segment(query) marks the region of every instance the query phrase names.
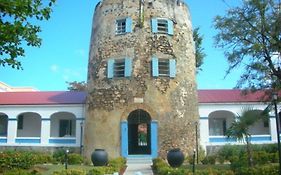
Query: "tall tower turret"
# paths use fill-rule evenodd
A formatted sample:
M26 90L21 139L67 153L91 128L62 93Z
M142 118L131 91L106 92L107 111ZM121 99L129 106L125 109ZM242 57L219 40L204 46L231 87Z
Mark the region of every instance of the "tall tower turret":
M94 149L103 148L108 152L110 157L137 155L165 156L167 150L177 147L187 153L195 148L195 124L198 120L198 112L195 59L194 48L192 34L192 28L188 6L180 0L104 0L96 5L93 22L88 69L88 93L84 143L85 147L85 154L88 158Z

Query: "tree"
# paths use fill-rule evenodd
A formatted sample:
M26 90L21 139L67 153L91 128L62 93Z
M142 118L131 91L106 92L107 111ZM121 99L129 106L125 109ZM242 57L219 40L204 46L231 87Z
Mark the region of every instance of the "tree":
M225 15L226 16L216 16L214 20L214 27L219 31L215 37L215 46L224 49L224 53L229 63L229 67L227 74L232 70L242 65L246 68L237 84L237 88L241 88L262 89L276 87L281 87L281 70L280 66L281 62L281 19L280 0L242 0L241 7L230 7Z
M250 108L245 108L244 110L243 108L241 115L238 115L236 120L233 121L231 125L227 130L226 132L226 136L229 138L234 138L242 142L246 142L247 154L248 160L248 164L249 166L253 166L252 152L251 148L250 137L251 139L251 134L249 130L251 125L252 126L255 123L260 120L264 120L265 118L269 119L268 118L267 114L264 114L264 113L257 110L254 110Z
M79 82L75 81L71 82L66 82L68 85L68 90L73 91L86 91L87 89L87 83L84 81Z
M202 46L203 37L204 36L200 35L199 31L199 27L198 27L193 30L193 37L195 48L195 56L196 62L197 74L201 69L202 71L201 67L203 63L203 60L206 55L204 52L204 50Z
M45 0L47 1L39 0L0 0L0 66L5 66L7 65L13 68L22 69L21 62L16 59L19 57L25 55L24 45L38 47L41 45L41 38L39 38L38 34L42 29L35 23L38 21L48 20L52 11L52 7L56 0Z

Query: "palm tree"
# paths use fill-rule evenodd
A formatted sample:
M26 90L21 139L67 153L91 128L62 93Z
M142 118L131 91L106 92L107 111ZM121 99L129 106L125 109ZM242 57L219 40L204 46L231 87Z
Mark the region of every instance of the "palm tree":
M230 138L234 138L242 142L246 142L247 155L248 159L248 164L249 166L253 166L253 162L252 155L250 139L251 138L251 134L249 130L252 125L259 120L266 118L266 114L262 113L263 112L247 107L249 108L243 108L242 111L241 115L238 115L236 120L232 122L231 126L227 129L226 134L227 137Z

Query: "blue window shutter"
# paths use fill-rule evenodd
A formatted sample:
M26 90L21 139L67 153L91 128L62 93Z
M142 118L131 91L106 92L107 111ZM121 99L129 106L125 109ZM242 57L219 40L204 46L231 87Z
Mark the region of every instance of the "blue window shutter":
M126 17L126 33L131 33L132 31L132 20L129 16L127 19Z
M158 27L157 23L157 20L158 19L155 18L151 19L151 21L152 33L157 33L158 32L157 25Z
M113 78L114 74L114 59L109 59L107 63L107 77L109 78Z
M152 158L157 158L158 154L158 122L153 120L152 122L151 120L151 154Z
M159 72L158 59L157 57L153 56L152 59L152 76L154 77L158 77L159 76Z
M132 59L128 58L125 58L125 77L130 77L132 72Z
M121 124L121 155L124 157L128 157L128 122L126 121L122 121Z
M174 78L176 75L176 63L175 59L170 59L169 62L169 69L170 77Z
M169 35L173 35L174 31L173 33L173 21L169 20L167 20L168 22L168 33Z

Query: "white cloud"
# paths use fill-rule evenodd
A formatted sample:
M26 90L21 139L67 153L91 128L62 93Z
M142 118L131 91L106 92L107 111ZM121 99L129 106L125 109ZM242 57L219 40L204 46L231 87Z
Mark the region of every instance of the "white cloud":
M84 57L86 56L86 52L85 49L76 49L75 52L75 54L79 56Z
M52 64L50 68L52 72L57 73L59 70L59 66L55 64L53 64L53 66Z

